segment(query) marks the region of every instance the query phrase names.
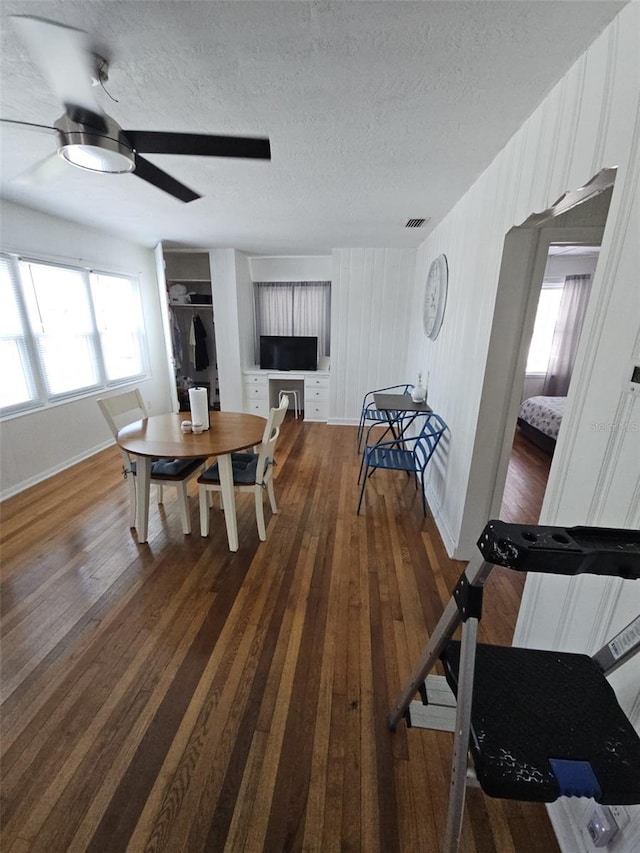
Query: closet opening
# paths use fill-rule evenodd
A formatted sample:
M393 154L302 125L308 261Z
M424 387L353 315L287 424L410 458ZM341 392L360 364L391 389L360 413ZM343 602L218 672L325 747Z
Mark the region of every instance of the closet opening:
M173 372L179 411L190 411L188 391L193 387L203 387L208 391L209 409L220 410L220 399L217 364L215 319L212 298L211 276L208 251L198 251L190 249L163 249L171 339Z

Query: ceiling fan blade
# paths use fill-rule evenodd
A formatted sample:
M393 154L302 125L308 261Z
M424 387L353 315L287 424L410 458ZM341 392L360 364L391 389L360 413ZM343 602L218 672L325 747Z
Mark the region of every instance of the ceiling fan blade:
M54 153L41 160L20 174L14 179L14 183L28 186L39 185L51 182L67 169L67 165L61 157Z
M18 127L23 127L28 130L38 131L56 132L56 128L52 126L29 122L20 121L18 120L4 119L0 118L0 124Z
M271 159L270 143L268 138L250 137L221 136L202 134L125 130L124 133L134 150L149 154L176 154L181 155L261 159Z
M156 187L186 203L202 197L191 190L183 184L173 178L165 172L135 153L135 169L134 174Z
M92 70L88 37L85 32L40 17L13 15L12 21L21 39L27 48L34 62L43 74L52 90L64 105L71 118L101 128L104 124L102 117L103 112L95 97L91 82Z

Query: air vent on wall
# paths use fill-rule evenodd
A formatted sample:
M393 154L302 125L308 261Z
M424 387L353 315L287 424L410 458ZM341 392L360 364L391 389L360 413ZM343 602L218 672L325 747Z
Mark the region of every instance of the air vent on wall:
M420 228L429 220L424 218L412 218L408 219L405 225L406 228Z

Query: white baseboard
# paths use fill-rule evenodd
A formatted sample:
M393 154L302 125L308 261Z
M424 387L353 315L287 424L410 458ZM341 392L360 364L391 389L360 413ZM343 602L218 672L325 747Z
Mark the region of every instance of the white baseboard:
M448 555L452 559L456 559L455 554L456 543L454 538L450 531L446 520L442 514L440 506L435 495L427 484L426 495L428 507L431 512Z
M31 487L38 484L51 477L84 460L113 445L114 441L112 439L106 441L87 450L80 454L65 460L59 464L34 476L0 492L0 502L14 496Z
M359 426L359 419L332 418L328 418L330 419L326 422L330 425L349 426Z

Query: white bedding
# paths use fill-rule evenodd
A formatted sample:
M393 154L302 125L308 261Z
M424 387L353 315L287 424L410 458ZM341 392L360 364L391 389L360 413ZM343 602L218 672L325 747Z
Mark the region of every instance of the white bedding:
M526 422L551 438L556 439L562 419L566 402L566 397L535 396L527 399L522 403L518 417Z

